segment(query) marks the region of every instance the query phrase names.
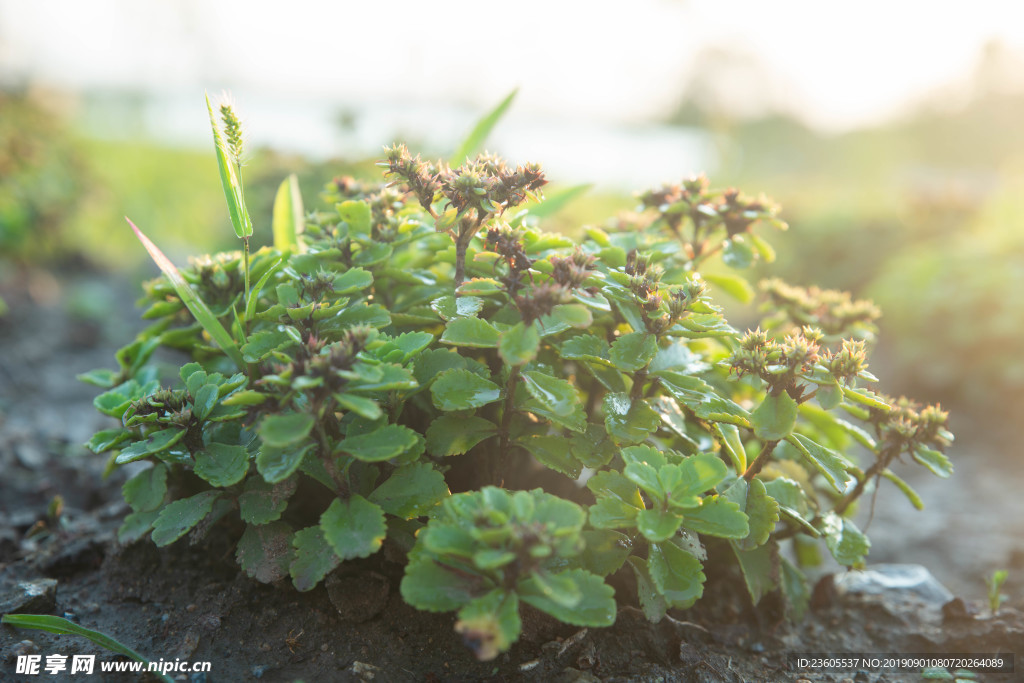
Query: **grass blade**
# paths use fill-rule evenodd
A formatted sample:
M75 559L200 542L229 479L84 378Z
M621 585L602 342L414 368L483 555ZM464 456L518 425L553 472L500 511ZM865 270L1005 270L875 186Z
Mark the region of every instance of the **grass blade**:
M280 250L294 249L299 253L304 252L303 244L300 236L303 231L304 221L304 208L296 174L292 173L282 182L277 191L273 208L273 218L272 229L275 247Z
M244 318L245 322L253 319L257 302L262 289L271 276L274 274L283 263L284 258L277 260L257 282L250 294L246 308Z
M50 615L39 615L5 614L0 619L0 623L8 624L16 627L41 630L60 635L75 635L84 637L96 644L118 654L123 655L131 659L148 665L150 661L138 653L111 637L99 632L85 628L66 619ZM168 675L156 672L160 679L169 683L174 683Z
M240 180L230 159L211 104L207 94L206 100L213 132L220 175L222 186L228 206L231 222L236 234L240 238L251 236L253 232L252 223L245 205Z
M127 216L126 220L155 263L170 281L182 301L210 336L241 370L247 366L234 340L207 306L184 279L176 267L149 238L144 235Z
M491 111L478 121L476 125L455 151L450 159L450 166L457 167L464 163L467 158L479 152L492 130L510 106L518 91L518 87L508 95Z
M522 205L518 208L529 210L530 215L542 218L553 216L559 212L567 205L593 188L593 184L588 183L558 189L551 191L545 189L543 202L530 202Z

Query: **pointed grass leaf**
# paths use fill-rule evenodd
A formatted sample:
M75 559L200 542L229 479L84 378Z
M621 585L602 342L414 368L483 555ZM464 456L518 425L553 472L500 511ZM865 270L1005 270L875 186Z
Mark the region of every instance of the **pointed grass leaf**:
M336 498L320 517L320 526L327 542L338 556L345 560L368 557L379 550L387 533L383 508L358 495L354 495L346 501Z
M426 448L431 455L443 457L463 454L467 452L479 443L496 434L499 428L492 422L477 416L461 417L444 415L432 421L426 432Z
M577 626L594 627L610 626L614 622L617 610L612 587L607 585L601 577L581 569L575 569L562 572L556 576L564 582L571 581L580 597L571 607L551 599L537 583L535 574L519 582L517 588L520 596L523 601L563 622Z
M209 308L198 296L173 263L127 217L126 220L155 263L169 280L180 298L195 318L214 341L236 365L240 369L244 369L246 365L236 343Z
M515 325L500 335L498 346L499 354L507 365L523 365L533 360L536 356L540 346L540 335L537 325L533 324L529 325L520 322Z
M300 253L304 252L300 236L304 228L304 207L296 173L292 173L283 181L278 188L273 206L272 230L275 249L282 251L293 249Z
M796 422L798 407L796 401L785 392L778 395L767 395L760 405L751 414L750 419L756 437L767 441L777 441L785 438L791 434Z
M147 670L151 662L140 654L111 637L98 631L88 629L62 617L47 615L5 614L0 619L0 623L21 628L40 630L59 635L74 635L83 637L100 646L144 665L143 670ZM174 679L154 668L152 670L157 678L166 683L172 683Z
M279 520L265 525L247 526L236 548L236 560L248 576L262 583L272 583L289 575L289 568L295 556L293 545L295 536L290 525Z
M518 87L509 93L500 103L477 122L474 127L453 153L449 160L449 165L453 168L460 166L482 148L487 138L511 105L518 92Z
M481 348L494 348L498 346L500 335L499 331L486 321L473 317L459 317L449 321L440 339L442 343L458 346Z
M425 515L433 508L450 495L448 487L443 474L425 462L400 467L385 481L370 494L369 500L378 505L387 513L403 519L411 519Z
M283 447L303 440L308 436L314 425L315 419L310 413L292 413L272 414L264 417L256 430L266 446Z
M655 356L658 349L656 336L645 332L633 332L620 337L613 342L610 349L610 359L616 368L624 372L635 372L647 366Z
M666 542L652 545L648 557L647 568L653 584L669 606L686 609L702 596L706 578L702 570L701 562L694 556L670 542Z
M242 238L251 236L253 232L252 223L245 205L241 183L234 164L230 159L226 144L215 116L208 94L206 100L213 132L216 153L223 192L228 206L230 219L237 237Z
M256 313L256 309L260 295L264 287L271 277L284 263L284 259L277 259L271 267L261 276L253 287L247 301L244 317L245 322L253 320Z
M221 491L205 491L189 497L175 501L163 507L154 523L151 538L158 547L169 545L185 534L203 519L212 510L214 502L221 496Z
M501 398L502 392L498 385L468 370L460 369L450 369L439 374L431 386L432 399L434 406L443 411L453 411L479 407L497 401Z
M249 457L245 446L212 442L195 454L194 473L215 487L225 487L233 485L245 478L249 465Z
M276 446L264 442L255 457L256 469L268 484L277 484L287 479L300 467L305 457L314 449L315 445L311 443L304 444L298 443L292 443L281 446Z
M337 450L348 454L360 460L367 462L380 462L399 456L413 448L419 441L419 437L413 430L401 425L389 424L374 431L362 434L347 437L339 443Z
M312 526L301 530L295 533L292 542L294 553L289 569L293 584L298 591L303 592L311 590L328 574L340 565L341 560L326 541L322 529L318 526Z

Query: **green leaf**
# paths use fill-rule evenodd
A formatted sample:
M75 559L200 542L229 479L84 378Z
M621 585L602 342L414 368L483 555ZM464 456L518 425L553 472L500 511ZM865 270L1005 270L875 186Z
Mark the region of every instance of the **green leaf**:
M757 252L762 260L766 263L773 263L776 259L776 254L775 250L768 242L758 235L754 233L750 233L748 237L751 241L753 247Z
M284 325L279 325L275 330L262 330L249 336L247 341L241 348L241 353L246 362L257 363L267 358L273 351L282 351L296 344L294 337L286 330Z
M740 550L736 542L729 543L737 558L748 591L754 604L757 605L765 594L775 589L778 584L778 574L779 556L777 546L772 543L760 546L754 549L747 551Z
M301 592L312 590L324 577L340 565L341 561L327 542L320 527L315 526L303 529L295 533L292 542L295 551L289 569L295 588Z
M85 383L102 388L108 389L114 386L115 382L119 375L118 371L107 369L96 369L77 375L76 379Z
M433 508L450 495L444 475L425 462L403 466L394 471L391 476L370 494L369 500L378 505L387 513L405 519L411 519L425 515Z
M780 557L782 573L780 583L793 619L797 621L801 620L810 604L811 596L811 590L806 577L801 570L784 557Z
M460 609L454 631L462 635L464 641L473 651L479 661L488 661L494 659L497 655L508 650L520 635L522 626L519 614L519 602L517 593L496 589L482 597L474 599Z
M605 529L586 530L581 535L585 543L585 548L581 556L581 562L585 568L600 576L607 576L615 572L622 566L632 549L632 544L627 535L618 532Z
M691 530L701 534L724 538L739 539L746 538L750 532L747 514L741 511L738 504L720 495L703 497L702 505L698 508L685 510L683 524Z
M738 504L740 510L747 514L750 532L737 546L742 550L748 550L766 543L775 526L779 519L780 504L768 495L765 485L760 479L755 478L748 483L740 478L721 495Z
M14 627L41 630L60 635L74 635L84 637L97 645L135 661L144 663L144 667L149 668L150 661L138 653L111 637L100 632L88 629L61 617L45 615L5 614L0 617L0 622ZM154 670L154 675L166 683L173 683L173 679L167 675Z
M535 324L527 325L520 322L515 325L500 335L498 346L500 356L508 365L523 365L530 362L536 357L540 344L540 332Z
M746 304L753 300L756 293L754 289L745 278L732 274L718 274L702 273L703 278L710 284L724 292L741 303Z
M652 510L642 510L637 513L636 522L637 528L646 539L653 543L659 543L668 540L675 535L683 521L681 517L670 510L650 509Z
M587 481L587 486L597 498L612 497L642 510L645 504L636 485L620 473L612 471L602 471L597 473Z
M193 401L193 415L200 420L204 420L208 416L215 405L219 397L219 388L217 384L210 383L202 386L195 395Z
M320 518L320 526L327 541L341 559L365 558L379 550L387 532L383 510L377 505L358 495L354 495L348 500L335 499Z
M544 337L555 334L571 328L586 328L592 325L593 317L589 309L581 304L559 304L554 307L551 313L541 317L535 324L539 326L540 335Z
M812 465L816 469L820 472L834 489L839 493L843 493L852 478L846 470L850 466L841 455L834 451L823 446L800 434L794 433L786 440L799 450Z
M578 478L582 471L582 466L571 454L566 439L560 436L532 435L519 438L514 442L527 450L540 462L546 466L573 479Z
M252 289L247 302L244 317L245 321L250 321L254 319L259 298L264 286L273 274L280 268L285 259L277 259L274 263L259 279Z
M249 477L245 482L244 491L239 497L238 501L241 519L250 524L259 525L274 521L280 518L297 486L297 482L294 477L275 484L270 484L258 477Z
M489 420L475 416L464 417L448 415L444 415L432 421L426 432L426 448L431 455L444 457L463 454L471 449L479 443L497 433L497 426Z
M638 598L645 617L652 623L659 623L664 617L668 608L667 603L654 584L647 567L647 562L637 557L633 556L628 558L628 563L633 570L636 578Z
M121 451L115 460L116 464L121 465L131 462L165 451L182 439L185 433L185 429L177 428L168 428L150 434L148 438L142 441L137 441Z
M658 469L654 466L646 462L627 462L623 471L624 476L645 491L648 495L654 498L660 503L665 500L665 492L658 475Z
M496 328L486 321L473 317L461 317L450 320L447 324L446 328L440 339L442 343L459 346L479 348L494 348L498 346L500 334Z
M304 228L304 211L303 202L296 174L292 173L280 184L276 194L273 209L272 229L275 248L281 251L293 249L300 253L302 252L300 237Z
M315 418L309 413L293 413L272 414L265 417L257 428L257 432L265 444L274 447L283 447L300 441L306 438L314 426Z
M410 561L405 569L405 573L400 585L401 595L407 603L418 609L433 612L451 611L467 603L472 599L477 588L477 583L463 574L450 571L426 557L419 556Z
M746 452L743 445L738 429L735 425L718 422L713 423L713 430L733 464L735 470L737 474L742 474L747 468Z
M887 403L877 394L865 389L856 389L849 387L842 387L844 397L854 402L867 407L885 411L889 411L892 407Z
M276 521L265 525L247 526L236 548L236 560L248 576L264 583L271 583L287 576L294 557L293 545L295 537L290 526L286 522Z
M368 462L379 462L399 456L414 447L419 441L419 436L412 430L402 425L390 424L372 432L348 437L338 444L337 449L358 459Z
M572 360L587 360L604 364L611 365L609 344L604 340L594 335L584 334L569 339L563 342L559 348L559 354L563 359Z
M222 493L218 491L205 491L190 497L175 501L165 506L160 512L153 525L152 540L159 547L165 546L177 540L202 520L211 510L214 503Z
M654 586L663 597L668 605L679 608L687 608L703 595L703 583L706 579L702 569L701 562L694 556L670 542L651 545L647 568Z
M785 438L791 434L796 422L798 410L798 404L785 391L776 396L770 395L766 396L762 403L751 414L750 420L756 437L767 441L777 441Z
M549 411L563 417L571 415L580 404L580 396L572 383L566 380L559 379L538 371L523 372L521 376L529 393Z
M523 580L516 586L523 601L563 622L577 626L596 627L609 626L614 622L616 614L616 606L613 589L605 583L601 577L580 569L575 569L562 572L556 576L573 582L581 598L572 606L561 604L547 595L536 579L536 573Z
M213 340L231 359L239 369L244 369L246 365L234 340L207 306L198 296L174 265L130 220L126 220L153 260L168 279L185 305Z
M226 487L237 483L244 478L249 466L248 452L244 446L213 442L195 454L194 473L215 487Z
M618 499L609 497L600 499L597 503L589 508L589 517L591 525L599 529L631 528L636 525L636 517L638 513L642 509Z
M167 491L166 481L167 475L167 467L163 463L159 463L153 467L141 471L126 482L122 487L122 492L125 500L135 512L147 512L157 510L162 504Z
M671 491L671 500L680 501L712 489L720 483L728 474L728 467L719 457L712 453L699 453L681 460L679 467L681 475L680 484Z
M942 478L948 478L953 472L953 466L950 460L942 453L936 450L919 445L913 448L912 455L913 459L928 469L934 474Z
M265 481L270 484L275 484L283 481L289 477L300 467L305 456L313 450L315 446L313 443L299 444L290 444L282 446L275 446L265 443L260 448L255 458L256 468Z
M605 416L605 426L610 436L619 444L639 443L658 428L660 421L659 415L642 399L631 400L627 393L610 393L605 396L602 404Z
M511 92L493 109L477 122L473 129L455 150L449 160L449 165L453 168L460 166L470 157L477 153L482 147L493 129L509 108L518 91L517 87Z
M378 420L383 414L383 413L377 401L369 398L348 393L342 393L338 394L334 394L334 398L340 408L354 413L368 420Z
M483 308L484 300L475 296L460 296L446 295L433 300L430 307L445 321L449 321L463 317L474 317Z
M844 566L858 568L863 566L865 557L870 549L870 540L849 520L841 517L830 511L824 517L821 531L825 538L826 545L837 562Z
M924 509L924 502L913 488L905 481L890 470L887 469L882 472L882 476L897 486L904 494L914 507L918 510Z
M613 342L610 349L610 359L616 368L624 372L635 372L647 366L653 359L658 350L657 339L654 335L646 332L633 332L620 337Z
M366 201L354 200L347 200L336 205L336 209L341 220L347 223L349 228L349 234L365 238L370 236L372 221L372 214L370 205Z
M434 406L443 411L453 411L479 407L500 400L502 392L500 388L492 382L468 370L460 369L452 369L440 373L434 381L430 388Z
M222 188L228 205L230 219L236 235L240 238L248 237L253 234L253 227L244 201L242 187L235 165L229 158L227 148L207 94L206 100L212 128Z
M726 239L722 255L723 263L733 268L740 269L744 269L748 268L752 265L754 257L754 250L747 244L742 235L737 235L727 240Z

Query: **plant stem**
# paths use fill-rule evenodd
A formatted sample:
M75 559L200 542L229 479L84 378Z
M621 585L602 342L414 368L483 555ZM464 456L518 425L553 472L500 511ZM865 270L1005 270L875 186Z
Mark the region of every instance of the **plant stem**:
M505 389L506 395L501 418L499 448L495 470L492 479L498 487L503 484L505 467L510 446L510 437L509 433L511 418L514 411L514 399L515 389L519 379L520 366L516 365L511 368Z
M475 232L475 230L465 230L460 232L456 240L456 261L455 266L456 268L454 278L456 289L465 281L465 259L469 244Z
M243 239L243 247L244 287L245 294L244 298L245 308L244 310L248 310L250 294L249 252L249 237L246 235ZM245 320L246 329L246 333L248 333L249 320Z
M841 516L854 501L862 495L868 482L876 477L887 468L898 452L898 450L889 449L888 451L883 451L873 465L865 472L863 476L858 482L854 490L847 494L833 510L837 515Z
M780 440L771 440L765 443L761 451L753 462L749 466L743 475L743 479L749 482L760 472L763 467L770 459L771 455L778 444Z

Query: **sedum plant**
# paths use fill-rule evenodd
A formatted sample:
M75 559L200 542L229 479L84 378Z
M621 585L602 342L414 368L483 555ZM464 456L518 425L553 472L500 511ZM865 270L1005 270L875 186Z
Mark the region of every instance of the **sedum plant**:
M407 556L401 595L419 609L457 612L456 628L481 660L493 658L518 639L523 603L581 627L611 625L619 602L637 602L653 622L702 598L709 561L735 566L756 604L767 592L783 592L797 617L809 600L802 568L819 562L821 546L844 566L863 566L870 542L851 520L857 501L887 479L920 507L918 496L893 470L908 460L945 477L951 473L945 412L868 390L867 347L875 340L877 308L843 294L764 281L762 326L742 333L729 324L715 298L721 293L747 301L755 294L740 272L775 258L763 230L786 227L768 200L710 188L703 176L641 194L640 211L606 230L588 226L581 241L541 230L543 169L475 153L494 113L451 163L424 161L399 144L384 151L385 184L338 178L325 188L328 209L305 213L296 182L283 182L271 222L274 244L249 253L249 226L241 188L240 152L217 136L225 192L243 251L198 257L180 271L135 229L165 274L144 287L146 329L117 355L117 369L91 372L83 378L106 389L94 403L118 424L93 436L90 449L111 453L111 465L150 462L123 486L131 512L119 533L123 543L147 537L162 547L187 536L194 542L221 520L237 528L237 560L244 571L263 583L289 579L299 591L311 590L341 563L389 548L388 558ZM164 374L154 355L159 348L179 352L180 368ZM634 577L614 590L606 580L617 572Z

